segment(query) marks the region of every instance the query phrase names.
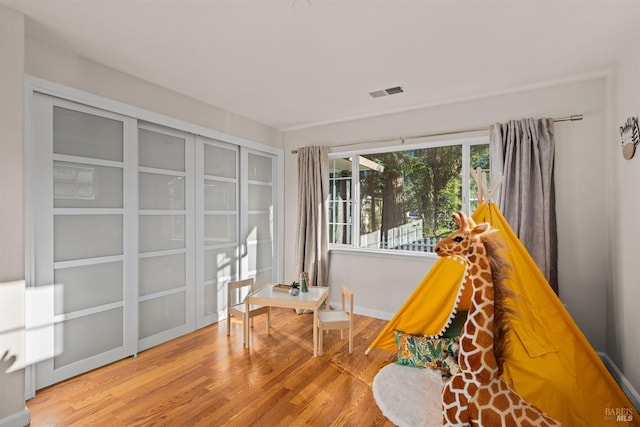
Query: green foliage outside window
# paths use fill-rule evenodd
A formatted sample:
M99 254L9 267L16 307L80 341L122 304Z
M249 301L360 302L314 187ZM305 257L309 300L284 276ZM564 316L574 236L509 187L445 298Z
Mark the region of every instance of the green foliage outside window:
M484 171L489 171L489 153L487 144L474 145L445 145L356 156L333 160L330 181L330 244L350 244L351 219L358 221L359 229L359 239L354 246L381 249L399 249L431 252L434 243L457 228L451 217L452 213L463 210L463 186L467 186L470 202L466 209L477 207L477 187L469 176L463 177L463 151L467 150L465 157L470 160L467 171L480 167ZM350 212L352 199L346 196L346 186L352 185L352 176L357 169L358 175L359 212ZM357 166L352 162L358 158Z

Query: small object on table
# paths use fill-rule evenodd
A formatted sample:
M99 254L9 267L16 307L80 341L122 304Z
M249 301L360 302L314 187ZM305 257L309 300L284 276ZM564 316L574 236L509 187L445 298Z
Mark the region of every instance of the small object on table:
M298 296L300 291L299 286L300 285L299 282L295 281L293 281L291 285L291 289L288 293L292 296Z
M304 272L301 274L300 280L302 293L303 292L308 292L309 290L309 278L308 273Z
M293 288L289 285L283 284L275 284L277 285L273 285L273 290L279 292L283 292L288 293Z

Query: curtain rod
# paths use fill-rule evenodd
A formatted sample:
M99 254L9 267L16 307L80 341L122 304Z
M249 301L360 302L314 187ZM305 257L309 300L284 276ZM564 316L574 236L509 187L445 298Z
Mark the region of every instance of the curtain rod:
M362 141L360 142L346 144L329 147L330 151L333 148L339 148L352 147L365 144L369 144L383 142L388 142L398 140L402 142L409 139L417 139L421 138L443 136L488 130L489 126L482 128L468 129L462 130L428 134L415 135L403 137L396 137L384 139ZM581 114L574 115L552 119L554 122L579 121L583 119L583 115ZM293 149L290 154L297 154L299 150Z

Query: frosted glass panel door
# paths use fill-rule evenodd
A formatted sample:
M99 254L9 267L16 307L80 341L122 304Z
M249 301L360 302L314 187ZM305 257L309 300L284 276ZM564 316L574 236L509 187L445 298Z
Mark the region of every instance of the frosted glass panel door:
M225 286L227 282L238 278L238 208L238 150L237 146L198 136L197 143L197 186L198 202L197 206L198 218L197 246L199 259L197 271L198 276L197 303L196 311L198 328L213 323L225 316L226 295Z
M48 295L51 299L40 299L41 309L50 322L51 353L42 355L43 360L36 368L36 387L41 388L136 353L136 331L130 326L136 317L132 298L135 288L134 238L135 224L131 223L127 215L135 205L135 191L124 185L126 176L134 170L135 153L126 147L135 145L131 138L136 123L131 119L38 94L34 99L34 152L30 158L32 191L30 201L34 218L34 234L39 240L33 261L33 284L40 295Z
M134 118L138 109L119 107L87 93L82 101L124 112L120 115L39 92L60 93L46 86L28 86L27 178L27 278L29 286L28 314L37 313L38 353L28 357L35 365L35 386L36 390L118 360L220 320L226 316L226 284L231 280L255 277L258 286L279 280L282 269L282 226L277 222L282 204L278 199L283 173L282 154L271 147L264 146L230 136L227 142L189 133L195 130L186 124L184 132ZM207 135L225 139L226 135L207 131ZM140 117L157 117L143 113Z
M254 277L258 287L277 280L276 264L277 260L276 222L275 189L276 174L275 163L275 156L257 151L243 150L242 162L245 173L243 184L243 215L245 219L242 223L246 248L241 259L243 277Z
M138 137L138 151L139 265L139 292L138 296L139 324L139 349L143 350L194 330L194 308L193 251L193 137L181 132L150 125L140 125Z

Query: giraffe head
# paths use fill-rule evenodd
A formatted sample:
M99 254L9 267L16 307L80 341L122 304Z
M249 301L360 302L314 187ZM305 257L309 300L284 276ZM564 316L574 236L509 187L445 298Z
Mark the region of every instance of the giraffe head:
M485 222L477 226L472 218L467 216L462 211L458 214L453 214L453 218L458 225L459 229L446 238L438 242L435 248L435 253L439 256L443 257L448 256L458 256L466 258L472 246L473 242L490 229L489 224Z

